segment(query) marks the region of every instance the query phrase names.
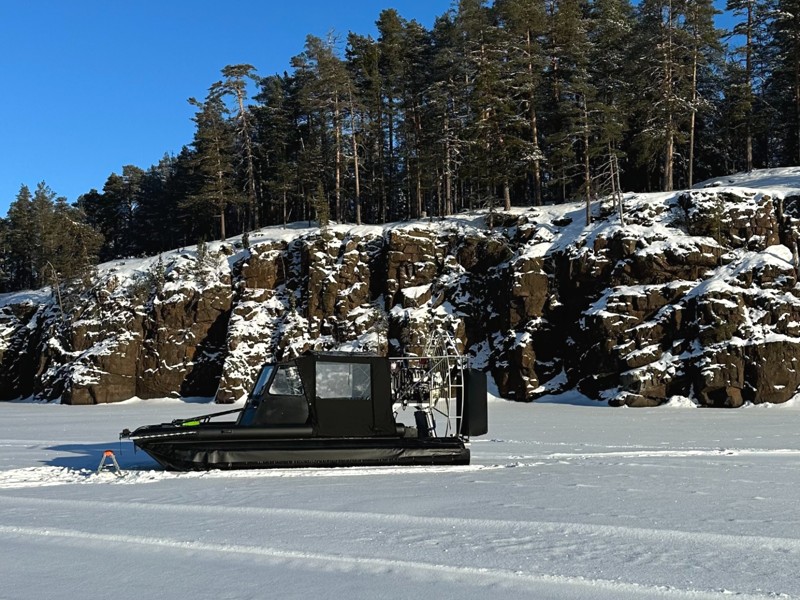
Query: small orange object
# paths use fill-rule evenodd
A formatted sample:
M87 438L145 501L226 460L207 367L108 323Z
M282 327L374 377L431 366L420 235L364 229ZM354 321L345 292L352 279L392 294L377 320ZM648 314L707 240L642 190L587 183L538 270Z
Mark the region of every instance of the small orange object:
M102 470L111 470L116 476L122 476L121 470L113 451L111 450L104 450L102 458L95 473L99 474ZM107 464L107 459L109 459L110 464Z

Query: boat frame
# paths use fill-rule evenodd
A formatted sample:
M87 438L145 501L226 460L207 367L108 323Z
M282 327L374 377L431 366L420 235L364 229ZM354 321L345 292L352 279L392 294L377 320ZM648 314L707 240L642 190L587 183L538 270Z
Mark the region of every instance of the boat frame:
M469 438L487 433L486 377L482 372L467 368L451 335L441 334L432 337L425 356L390 358L362 353L312 352L288 361L264 364L243 408L238 408L121 432L120 437L131 441L168 470L188 470L399 465L464 465L470 462ZM399 414L413 411L413 424L398 422ZM218 419L238 414L236 421Z

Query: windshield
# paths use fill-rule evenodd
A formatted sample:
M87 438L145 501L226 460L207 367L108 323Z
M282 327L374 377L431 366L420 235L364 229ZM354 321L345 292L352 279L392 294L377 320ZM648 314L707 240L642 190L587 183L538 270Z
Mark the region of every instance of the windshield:
M263 395L265 387L270 378L271 374L274 369L274 365L266 365L262 370L252 390L251 397L254 398L259 398Z

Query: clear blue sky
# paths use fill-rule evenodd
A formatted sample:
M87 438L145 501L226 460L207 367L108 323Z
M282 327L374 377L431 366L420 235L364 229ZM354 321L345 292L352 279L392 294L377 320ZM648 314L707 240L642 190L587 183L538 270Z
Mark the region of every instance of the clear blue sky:
M192 140L192 109L185 100L191 96L203 98L209 86L220 78L220 69L228 64L251 63L262 76L289 69L289 58L301 52L307 33L323 37L331 30L344 35L349 31L375 35L374 23L383 8L393 7L406 19L415 19L428 27L451 6L451 0L210 0L0 0L0 74L3 80L0 99L0 216L4 216L23 183L32 188L41 180L71 202L92 188L101 189L108 175L131 163L146 169L167 153L176 153Z

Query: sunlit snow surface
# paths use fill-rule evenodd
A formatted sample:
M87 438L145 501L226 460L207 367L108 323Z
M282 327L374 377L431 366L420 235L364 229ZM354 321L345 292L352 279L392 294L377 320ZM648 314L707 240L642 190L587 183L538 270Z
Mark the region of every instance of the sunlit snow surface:
M697 409L686 399L658 409L612 409L570 395L534 404L490 402L490 435L472 441L473 462L469 467L314 469L169 474L116 438L120 429L213 411L215 406L169 401L134 401L116 405L88 407L0 403L0 599L61 598L101 599L412 598L460 599L469 598L608 599L649 598L800 598L800 519L797 498L800 487L800 403L726 411ZM93 474L106 448L114 450L126 472Z

